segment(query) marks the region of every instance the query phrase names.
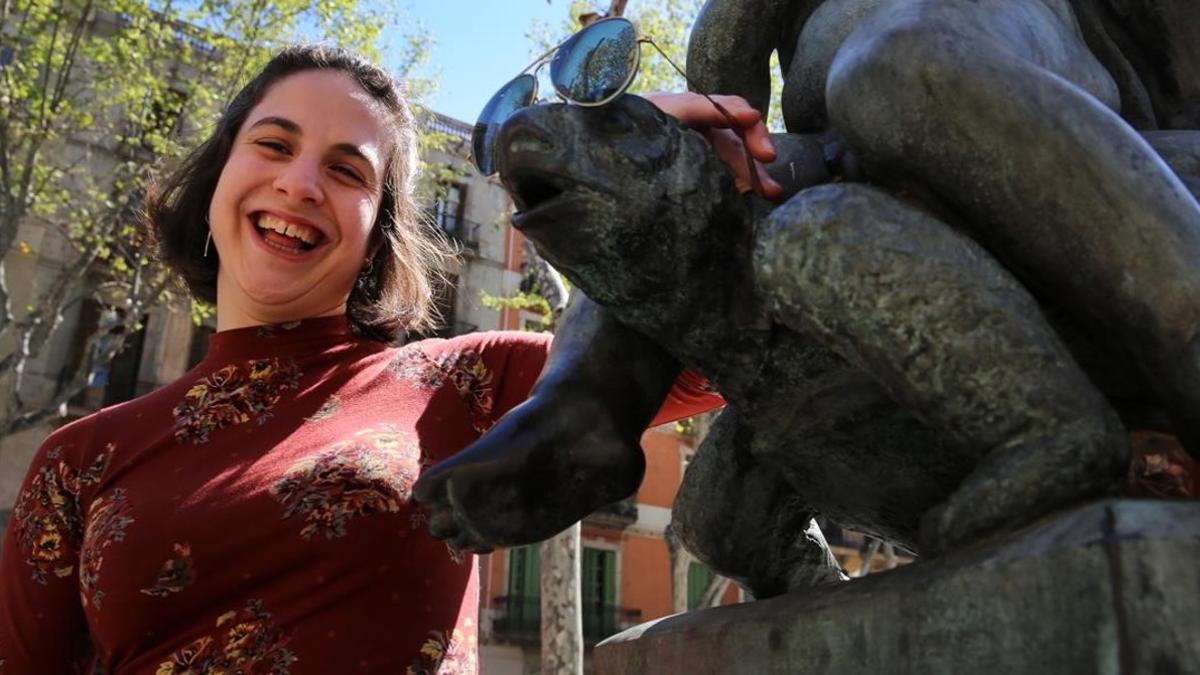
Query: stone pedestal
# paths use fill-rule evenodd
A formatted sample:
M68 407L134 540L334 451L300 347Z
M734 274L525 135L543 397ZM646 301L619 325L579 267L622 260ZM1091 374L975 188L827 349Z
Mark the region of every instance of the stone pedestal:
M947 556L826 588L745 604L676 615L634 627L602 643L594 653L598 675L805 674L932 673L1104 673L1139 674L1200 673L1200 502L1111 500L1091 504Z

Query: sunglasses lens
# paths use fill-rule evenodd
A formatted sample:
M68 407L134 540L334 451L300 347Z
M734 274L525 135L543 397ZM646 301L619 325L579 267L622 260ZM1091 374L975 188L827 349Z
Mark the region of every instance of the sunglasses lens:
M488 101L474 126L472 134L472 157L477 168L484 176L494 174L496 170L495 143L501 125L516 111L531 104L535 95L536 87L536 80L533 75L523 74L506 84Z
M550 79L559 95L569 101L585 104L603 102L620 94L631 80L637 66L639 45L636 31L632 23L623 19L609 19L595 23L575 34L556 51L550 66Z

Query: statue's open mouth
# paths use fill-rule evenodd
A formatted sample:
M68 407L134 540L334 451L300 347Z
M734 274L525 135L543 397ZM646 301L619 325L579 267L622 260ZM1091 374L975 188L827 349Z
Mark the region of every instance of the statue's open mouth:
M531 221L538 220L575 201L570 188L575 185L558 174L532 169L519 169L508 172L503 178L516 207L516 212L513 217L513 225L521 229Z
M519 213L529 211L562 195L565 191L558 183L553 175L533 170L515 171L505 178Z

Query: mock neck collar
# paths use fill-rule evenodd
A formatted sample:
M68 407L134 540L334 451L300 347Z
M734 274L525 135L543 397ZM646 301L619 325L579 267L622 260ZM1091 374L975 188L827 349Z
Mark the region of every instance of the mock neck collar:
M329 349L350 343L357 343L365 340L351 331L345 314L314 318L278 324L251 326L220 331L211 335L205 361L271 357L276 356L300 356L323 352Z

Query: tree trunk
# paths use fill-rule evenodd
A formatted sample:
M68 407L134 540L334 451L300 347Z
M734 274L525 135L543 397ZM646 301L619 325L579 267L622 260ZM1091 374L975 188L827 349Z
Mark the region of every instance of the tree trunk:
M540 545L541 569L540 585L541 627L541 653L542 675L583 675L583 646L580 586L581 564L581 524L577 523Z
M577 523L540 545L541 569L540 584L541 626L541 659L543 675L582 675L584 646L582 630L581 591L581 523ZM551 330L555 329L567 303L567 291L557 271L535 252L531 259L540 278L542 293L549 303L552 311Z
M669 523L664 532L664 537L667 543L672 574L671 581L672 607L673 613L687 612L687 592L688 570L692 557L679 541L670 524Z

